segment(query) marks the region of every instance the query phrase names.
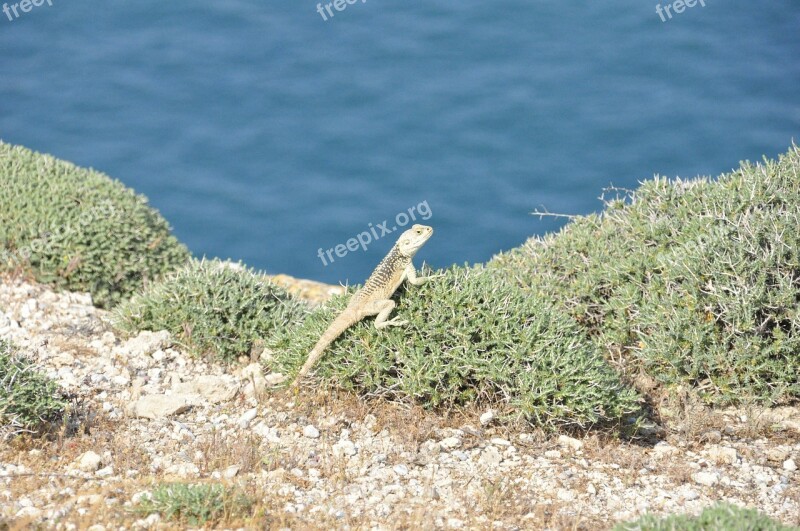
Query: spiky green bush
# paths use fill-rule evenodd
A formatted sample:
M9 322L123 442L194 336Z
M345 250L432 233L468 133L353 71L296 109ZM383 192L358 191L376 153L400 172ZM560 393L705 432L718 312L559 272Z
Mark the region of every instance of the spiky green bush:
M646 515L635 521L616 525L613 531L715 531L719 530L734 531L792 531L800 528L786 526L752 509L748 509L725 503L721 503L706 509L698 516L672 515L665 517L659 517L652 515Z
M185 263L189 256L188 250L171 235L169 226L159 213L148 205L147 199L101 173L77 167L70 163L17 146L0 142L0 270L19 269L32 272L37 280L65 289L91 292L95 305L111 306L140 288L144 284Z
M529 296L496 280L492 274L481 268L452 267L442 276L399 296L394 315L409 322L407 326L376 330L372 319L367 319L353 326L327 350L316 368L318 374L340 386L366 394L413 400L430 407L475 403L489 405L506 403L535 424L543 426L568 425L585 426L616 421L638 410L636 394L622 384L613 370L595 354L577 326L548 301ZM318 338L346 303L348 297L340 297L315 312L299 325L275 335L269 343L274 354L270 369L287 374L295 374Z
M642 370L667 386L692 386L711 405L753 400L771 405L800 397L800 198L800 151L795 147L776 162L767 161L759 165L743 164L739 170L714 180L669 181L661 178L646 182L627 200L609 201L603 214L577 218L557 234L530 240L521 247L494 259L489 266L494 273L525 289L533 297L555 300L590 334L601 353L624 356L632 373Z
M238 491L219 484L195 484L167 483L158 485L150 494L142 497L138 504L134 506L133 511L140 514L147 514L158 513L166 520L187 523L194 526L217 522L224 519L243 517L249 515L253 502L246 496Z
M4 436L23 431L36 431L61 418L67 405L60 393L55 382L40 372L32 360L15 352L11 345L0 339L0 425Z
M132 334L143 330L158 331L167 329L175 340L195 355L216 357L226 361L235 361L239 355L247 355L267 337L303 317L307 307L280 287L241 265L211 260L192 260L186 267L149 286L116 308L112 316L112 322L117 329Z

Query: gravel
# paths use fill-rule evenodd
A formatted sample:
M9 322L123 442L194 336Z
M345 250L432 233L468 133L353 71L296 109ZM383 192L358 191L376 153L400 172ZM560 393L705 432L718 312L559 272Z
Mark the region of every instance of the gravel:
M345 397L323 398L266 390L279 376L262 374L258 363L229 367L186 355L165 332L146 332L127 340L114 334L105 323L106 313L93 307L87 294L59 293L18 280L0 281L0 337L11 340L76 398L81 414L75 427L55 441L26 446L4 444L0 454L0 520L62 529L165 526L159 515L132 516L128 509L159 481L222 481L255 493L271 515L293 528L390 528L399 527L520 529L524 528L603 527L647 513L697 512L720 500L753 507L787 524L800 525L800 491L796 461L800 458L800 410L788 407L762 411L725 410L718 431L702 437L672 426L662 441L617 441L599 433L581 437L540 433L530 428L498 424L494 411L445 418L407 408ZM769 430L753 429L755 418L766 419Z

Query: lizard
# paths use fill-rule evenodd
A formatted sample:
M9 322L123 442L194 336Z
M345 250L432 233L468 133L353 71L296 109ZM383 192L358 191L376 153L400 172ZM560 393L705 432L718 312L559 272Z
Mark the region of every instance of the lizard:
M389 320L390 314L397 304L390 298L405 280L418 287L431 279L433 275L425 277L418 276L412 260L417 252L433 234L433 229L429 226L415 224L401 235L397 242L379 264L361 288L354 293L345 309L335 318L322 335L308 355L294 382L293 386L296 390L301 380L313 367L325 350L329 346L350 327L368 316L376 315L374 326L378 330L391 326L402 326L408 323L395 317Z

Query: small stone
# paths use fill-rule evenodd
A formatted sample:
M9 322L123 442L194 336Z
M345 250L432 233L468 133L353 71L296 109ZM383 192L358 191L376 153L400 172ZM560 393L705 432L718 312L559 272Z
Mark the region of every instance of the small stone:
M569 502L574 501L575 497L575 493L568 489L560 488L557 492L557 498L561 501Z
M766 451L766 455L768 460L774 462L782 462L786 460L789 456L789 451L783 448L772 448Z
M222 476L226 478L227 479L231 479L237 475L240 469L241 468L237 465L233 465L229 466L223 471Z
M165 474L170 475L176 475L182 477L197 477L199 474L199 467L192 463L182 462L171 465L165 469Z
M131 503L134 504L140 504L138 503L144 499L142 498L149 498L151 492L147 491L139 491L134 494L131 498Z
M158 350L168 347L171 342L170 334L166 331L153 332L147 331L143 331L137 336L126 341L122 346L122 350L129 356L134 357L147 356Z
M459 529L463 528L464 524L465 523L461 520L456 518L448 518L447 523L447 527L450 528L455 529Z
M697 499L701 496L696 491L692 490L689 490L684 493L684 500L687 501L692 501Z
M722 435L720 431L716 430L708 430L701 435L701 440L713 444L719 443L722 439Z
M507 447L512 445L511 444L508 440L501 438L493 438L489 441L494 445Z
M332 448L334 455L343 456L352 456L356 455L357 451L353 442L348 440L342 440L334 444Z
M154 419L182 413L188 410L196 401L196 395L192 395L175 394L173 395L147 395L140 398L130 406L128 410L133 416Z
M406 476L409 472L409 470L407 466L402 464L398 464L393 467L394 472L399 475L402 476Z
M480 416L479 421L482 426L486 426L490 424L494 419L495 418L495 414L493 410L488 410Z
M114 473L113 466L108 466L98 470L95 472L95 476L100 477L109 477L113 475Z
M314 439L319 438L320 434L319 430L313 425L309 424L303 428L303 435L308 438Z
M672 456L680 452L677 447L672 446L667 443L662 441L657 444L652 448L656 458L663 458Z
M241 374L242 384L244 385L243 392L247 397L254 397L264 392L266 388L267 384L263 374L261 364L257 363L252 363L243 368Z
M708 451L709 458L718 464L733 464L737 462L738 458L737 451L733 448L718 446L713 446Z
M580 440L564 435L560 435L558 438L558 443L561 447L569 449L573 451L577 451L582 449L584 443Z
M544 457L548 459L560 459L562 456L561 452L557 450L549 450L544 452Z
M692 479L697 483L706 486L714 486L720 482L720 475L715 472L702 471L696 473L692 475Z
M77 460L77 469L87 472L93 472L97 471L100 467L102 462L102 457L96 453L90 450L81 455Z
M787 459L787 460L783 462L783 469L792 472L797 470L797 465L793 459Z
M427 440L421 445L419 449L419 453L421 457L434 457L441 452L441 447L437 441L431 440Z
M263 377L265 381L268 386L273 387L277 386L285 382L288 378L281 373L271 373Z
M177 382L173 383L172 388L173 393L178 394L196 394L201 396L209 402L214 404L231 400L235 397L239 389L239 385L232 377L228 377L209 375L202 375L185 382Z
M111 381L114 385L122 387L127 386L130 381L130 378L124 374L122 375L118 375L113 377Z
M479 463L485 466L490 467L496 467L502 462L503 458L495 446L489 446L483 450L479 458Z
M32 506L28 506L21 509L16 513L15 518L39 518L42 514L42 510Z
M767 472L758 472L752 475L756 483L760 485L766 486L773 481L771 474Z
M258 413L257 408L252 408L241 415L239 419L238 424L242 429L247 428L252 420L256 417Z
M440 446L445 450L451 450L460 447L462 443L461 439L454 437L448 437L440 441Z
M586 489L588 494L592 495L592 496L596 495L597 491L595 486L591 483L589 483Z

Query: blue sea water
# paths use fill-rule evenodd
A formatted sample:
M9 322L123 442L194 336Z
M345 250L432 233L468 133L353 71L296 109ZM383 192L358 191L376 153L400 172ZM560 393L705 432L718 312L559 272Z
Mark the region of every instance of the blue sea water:
M313 1L159 1L118 2L51 0L15 16L0 12L0 138L104 171L149 197L195 254L237 259L257 268L334 282L362 282L396 238L396 232L324 266L319 254L387 220L387 228L397 225L395 216L421 203L437 233L417 257L436 267L480 261L560 226L562 220L529 215L535 208L577 215L599 210L601 189L610 185L629 188L656 174L675 176L717 175L738 166L739 160L778 156L800 137L800 1L705 0L662 22L653 0L559 1L522 0L410 2L359 0L324 20Z

